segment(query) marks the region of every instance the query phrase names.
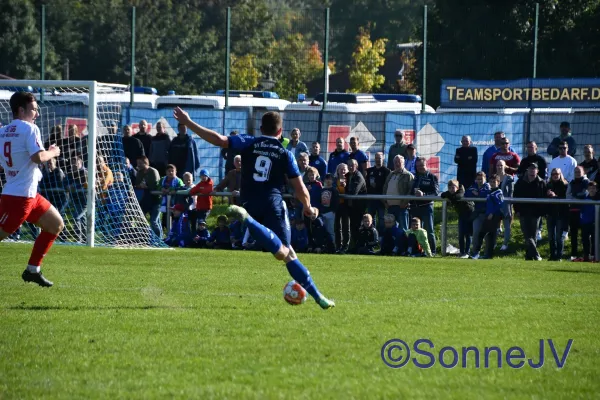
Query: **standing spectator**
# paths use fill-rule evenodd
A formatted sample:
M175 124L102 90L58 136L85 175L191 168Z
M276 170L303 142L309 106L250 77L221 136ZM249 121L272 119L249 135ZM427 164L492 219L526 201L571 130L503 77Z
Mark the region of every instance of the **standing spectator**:
M587 204L581 206L581 225L582 235L583 257L583 262L594 261L595 257L595 204ZM594 182L590 182L588 189L588 193L584 199L585 200L600 200L598 196L597 184Z
M350 159L348 163L347 185L345 195L365 195L367 192L365 179L358 169L358 164L356 160ZM349 208L350 224L350 236L352 241L355 243L365 209L365 200L346 199Z
M195 214L196 206L196 197L182 194L176 194L175 197L175 204L181 204L185 207L185 212L188 216L190 224L191 231L195 232L197 228L197 218ZM193 187L193 178L192 173L186 172L183 176L182 180L184 185L180 190L189 192Z
M387 167L390 171L395 169L394 164L394 159L397 155L401 155L405 160L407 157L407 145L404 141L404 131L400 129L396 129L395 134L394 132L395 143L390 146L388 153L388 158Z
M590 182L585 175L583 167L576 167L574 175L576 176L569 183L566 196L567 199L580 200L584 199L587 194L587 190ZM578 258L578 234L581 227L580 212L581 214L581 205L574 204L569 206L569 228L571 236L571 260L574 260ZM563 231L563 235L566 239L566 235Z
M160 176L157 170L151 167L148 159L145 155L137 159L138 170L135 187L137 196L143 213L150 214L150 223L152 231L160 238L162 238L162 229L160 221L160 214L161 196L150 193L160 189Z
M362 218L362 223L358 230L358 234L356 240L356 254L371 255L375 254L375 248L379 242L379 237L378 232L373 223L373 217L369 214L365 214Z
M309 196L312 204L318 205L321 200L321 191L323 187L322 183L319 180L320 177L317 169L313 167L308 166L306 170L305 178L305 185L309 193Z
M57 166L62 170L66 170L66 166L67 162L70 158L68 146L68 141L64 137L63 129L61 125L56 125L51 128L50 134L47 140L44 144L44 148L49 149L51 145L55 145L60 148L61 154L57 158Z
M139 131L134 137L138 139L142 144L144 148L144 155L150 159L151 154L151 150L152 138L147 131L148 125L146 120L141 120L138 125ZM139 157L135 159L137 160L139 158Z
M206 220L211 212L213 205L213 199L210 195L214 188L212 179L210 178L208 170L202 169L200 172L200 182L193 187L189 192L189 196L197 196L196 205L196 210L195 215L198 220Z
M240 197L239 199L241 184L241 155L236 155L234 159L234 169L229 171L223 180L222 179L214 189L215 192L221 192L225 189L232 193L232 204L240 205Z
M469 256L471 244L471 239L473 228L473 224L471 218L474 208L474 203L469 201L461 201L464 197L465 191L464 187L460 184L458 180L450 180L448 183L448 191L442 193L441 197L447 199L456 211L458 215L459 256L459 258L467 259Z
M531 141L526 144L527 152L527 157L523 158L520 163L518 168L517 173L518 178L522 178L526 173L528 168L531 163L536 163L539 168L539 177L546 181L547 173L547 164L545 158L536 153L538 148L536 142Z
M168 163L176 166L178 174L178 177L183 178L184 173L191 173L193 177L197 176L200 165L200 161L197 148L193 138L187 134L187 127L179 122L178 127L178 134L171 142L168 154Z
M547 209L547 219L548 237L550 248L550 261L559 261L563 258L564 243L565 239L563 233L567 226L567 219L566 217L569 213L569 206L564 204L551 204ZM547 185L547 197L554 199L565 199L568 187L568 183L564 178L560 169L555 168L551 170L550 179Z
M50 202L58 211L62 216L67 203L67 199L64 190L65 173L57 166L57 158L51 158L46 164L42 171L42 178L39 184L39 190L42 196L50 201Z
M358 169L365 178L366 176L366 171L370 166L369 158L367 154L363 151L359 149L359 137L350 137L350 147L351 151L348 159L353 159L357 161L358 165Z
M413 188L414 175L407 170L404 166L404 157L400 155L396 155L394 159L394 169L387 177L383 187L382 194L394 196L404 196L412 194ZM409 228L409 200L384 200L387 207L388 213L393 215L401 230L403 232Z
M345 148L345 140L342 138L336 138L336 148L334 152L330 153L328 161L327 170L330 173L337 173L337 168L339 164L343 163L347 163L349 158L349 152Z
M460 185L464 187L468 187L472 185L476 177L478 155L476 147L472 146L471 137L469 136L463 136L461 140L461 147L457 148L455 154L454 161L457 165L457 179Z
M223 159L225 159L224 175L226 176L228 172L235 168L234 162L235 156L240 155L240 151L237 149L228 148L221 149L221 155ZM238 135L238 131L235 130L230 132L229 136L233 137Z
M318 171L321 178L324 178L327 173L327 164L324 158L320 156L320 146L319 142L312 142L311 153L309 159L309 166L315 167Z
M540 261L542 260L536 246L536 234L538 229L540 217L545 214L545 208L542 204L520 203L515 203L514 206L516 215L520 220L521 228L525 241L527 247L525 259ZM547 189L546 184L538 175L538 165L534 163L529 165L526 176L518 180L515 186L514 194L514 198L547 198Z
M550 162L548 168L551 170L555 168L560 168L566 180L570 182L574 179L575 168L577 167L577 163L575 159L571 156L567 154L569 149L569 144L565 141L558 146L559 155Z
M429 172L426 164L426 160L422 157L418 157L416 163L417 172L414 179L413 186L413 194L418 197L438 197L440 193L438 180L436 176ZM414 201L414 208L411 206L411 217L417 217L423 223L423 227L427 232L431 250L435 255L436 249L436 239L434 231L434 209L432 200L425 199L422 201Z
M68 192L69 202L73 207L73 218L75 222L74 231L75 240L79 242L85 242L86 226L86 218L87 195L85 189L87 186L87 171L83 164L81 156L73 155L67 165L65 177L65 186Z
M504 198L512 198L513 196L515 180L513 176L505 173L506 165L505 160L498 160L496 167L497 174L500 189ZM511 228L513 217L511 204L507 202L503 202L502 207L502 212L503 216L502 220L504 229L504 239L503 244L500 250L504 251L508 250L508 246L511 235Z
M166 168L166 175L160 180L159 187L161 188L163 196L162 197L160 210L163 214L162 215L162 222L163 228L168 228L167 221L167 209L172 207L176 204L176 200L175 191L183 189L184 185L183 181L176 176L176 169L174 165L169 164ZM171 195L170 203L168 203L168 195Z
M466 190L465 195L466 198L486 198L490 191L490 187L488 183L486 183L486 173L480 170L476 175L474 184ZM485 203L481 202L476 202L474 205L474 210L471 219L473 222L473 236L472 244L475 249L478 246L479 234L483 226L485 219Z
M169 149L171 145L171 137L165 132L163 123L159 121L156 125L157 134L151 139L151 143L150 158L151 166L155 168L162 177L166 172L166 168L169 158Z
M584 168L585 174L590 181L594 181L598 171L599 167L598 161L594 157L594 151L593 146L588 144L584 146L584 160L578 165Z
M335 245L335 217L339 202L339 194L337 189L334 185L334 175L328 173L323 180L323 187L321 191L321 195L319 205L319 214L323 221L326 232L329 234L331 243Z
M482 166L481 170L487 175L489 175L490 165L490 160L493 155L500 151L503 141L505 137L505 133L503 131L499 131L494 133L494 145L490 146L484 153L482 159ZM507 151L514 152L514 151L510 146Z
M339 254L345 254L348 250L350 239L350 212L347 200L340 198L335 217L336 245L338 255ZM347 185L348 166L344 162L337 165L336 180L335 186L339 194L342 195L346 193Z
M504 173L514 176L518 169L519 165L521 161L520 157L514 152L509 150L510 144L508 138L504 138L501 143L500 151L496 153L490 158L490 168L489 170L491 174L496 174L496 165L499 160L505 161L505 168Z
M566 121L562 121L560 125L560 135L552 140L550 144L547 149L547 152L553 159L561 155L560 148L563 142L567 142L568 146L568 155L572 157L576 156L576 142L571 134L570 123Z
M309 166L309 157L308 153L304 152L301 152L297 157L297 162L299 170L304 182L306 182L305 176L307 169Z
M68 157L68 155L77 155L81 156L84 163L87 163L87 146L84 146L84 143L80 136L79 129L77 125L72 124L68 126L67 148L68 148L67 152L64 157Z
M128 174L130 182L131 186L135 185L137 173L137 171L132 165L129 158L125 157L125 172Z
M473 259L484 258L489 259L493 259L493 252L496 245L497 233L497 229L502 218L502 208L504 201L501 189L499 187L499 180L497 175L493 174L490 178L489 181L491 189L486 200L486 206L484 226L480 232L479 237L477 241L477 245L474 249ZM486 241L486 253L484 257L479 257L479 255L484 237Z
M382 195L387 178L391 171L383 165L384 153L379 151L375 156L375 166L368 168L366 173L367 193L375 195ZM368 200L368 211L371 216L376 219L377 223L376 226L378 231L382 232L384 228L385 202L381 200Z
M299 140L301 135L299 128L294 128L290 133L290 140L286 147L286 149L292 152L297 159L300 153L309 153L307 145L303 142Z
M140 157L145 156L145 152L144 147L141 141L136 137L132 135L132 131L131 126L127 125L123 127L123 138L122 140L125 157L131 160L136 160Z
M411 174L415 175L416 173L416 164L417 158L416 149L414 145L413 144L409 144L408 146L407 144L407 156L405 160L405 167Z

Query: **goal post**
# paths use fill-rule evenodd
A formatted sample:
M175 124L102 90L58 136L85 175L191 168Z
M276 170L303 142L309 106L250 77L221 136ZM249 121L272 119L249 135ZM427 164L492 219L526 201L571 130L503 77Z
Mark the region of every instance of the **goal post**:
M81 171L76 179L67 178L62 182L50 182L50 186L43 189L55 207L60 204L60 211L65 221L65 231L57 241L69 244L85 244L91 248L98 245L114 247L166 247L160 238L152 231L139 203L130 178L126 170L122 141L120 135L122 98L129 97L129 87L125 85L99 83L95 81L42 80L0 80L0 124L7 124L13 119L8 97L22 88L28 91L32 88L40 109L40 116L36 122L42 134L42 141L49 145L55 138L61 145L61 156L54 168L61 170L62 176L67 176L67 171ZM134 167L136 160L129 160ZM25 240L30 239L26 233Z

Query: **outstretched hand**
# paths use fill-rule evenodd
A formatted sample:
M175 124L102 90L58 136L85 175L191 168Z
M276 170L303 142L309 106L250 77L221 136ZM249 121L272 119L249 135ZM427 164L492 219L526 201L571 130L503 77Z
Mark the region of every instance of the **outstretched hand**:
M178 122L183 124L185 125L191 120L189 116L188 112L179 107L176 107L173 112L173 116Z

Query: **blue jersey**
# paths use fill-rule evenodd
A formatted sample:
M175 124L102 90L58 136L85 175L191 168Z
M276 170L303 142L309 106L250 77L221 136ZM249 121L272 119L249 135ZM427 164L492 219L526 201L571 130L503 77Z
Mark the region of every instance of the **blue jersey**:
M273 196L280 196L285 182L285 176L292 178L300 177L300 173L294 156L290 151L285 149L277 138L268 136L257 137L246 135L228 136L229 148L240 150L242 161L241 197L243 202L249 199L266 198Z

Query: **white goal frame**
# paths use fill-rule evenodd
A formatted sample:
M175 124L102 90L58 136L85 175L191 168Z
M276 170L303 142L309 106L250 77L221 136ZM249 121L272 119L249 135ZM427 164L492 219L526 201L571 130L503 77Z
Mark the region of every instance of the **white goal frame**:
M96 148L97 124L98 120L97 115L97 96L98 81L92 81L47 80L0 80L0 87L22 87L45 88L68 87L88 89L88 122L87 126L88 134L88 160L87 179L88 183L87 194L86 216L87 220L87 246L94 247L95 243L95 215L96 197L95 193L96 187ZM88 161L93 160L93 162Z

